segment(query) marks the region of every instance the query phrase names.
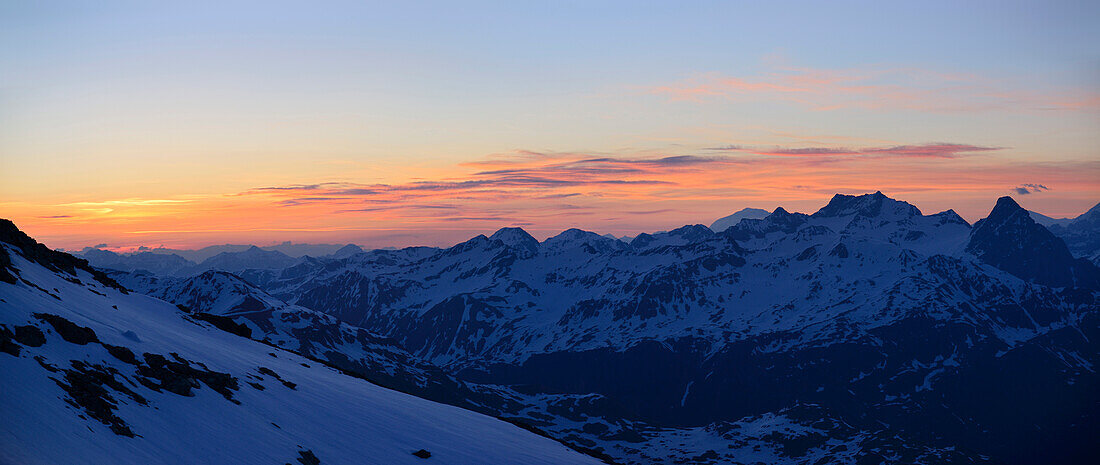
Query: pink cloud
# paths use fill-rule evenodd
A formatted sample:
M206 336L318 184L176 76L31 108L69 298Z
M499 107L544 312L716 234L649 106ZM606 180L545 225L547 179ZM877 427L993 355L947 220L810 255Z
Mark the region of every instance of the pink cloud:
M778 147L770 148L757 148L734 145L710 148L715 151L742 152L762 155L796 157L896 157L923 158L955 158L965 154L1003 150L999 147L989 147L966 144L942 143L858 148L826 147L784 148Z
M833 194L883 191L932 211L953 208L973 220L988 212L991 200L1005 193L1006 186L1021 186L1034 193L1033 186L1057 186L1057 190L1027 197L1035 202L1066 200L1095 205L1100 162L1047 162L975 155L1001 150L996 147L960 143L851 145L840 139L846 145L817 143L810 147L758 147L735 145L679 155L516 152L456 165L443 176L383 184L346 181L274 185L177 204L120 206L118 217L84 212L79 206L19 210L11 216L25 218L31 227L63 237L79 225L80 235L131 241L225 241L236 238L358 240L368 234L378 237L409 231L408 239L387 239L387 245L441 244L512 224L524 224L547 235L575 226L622 235L708 221L744 207L773 208L779 204L793 211L813 211ZM48 215L72 215L63 221L37 218Z

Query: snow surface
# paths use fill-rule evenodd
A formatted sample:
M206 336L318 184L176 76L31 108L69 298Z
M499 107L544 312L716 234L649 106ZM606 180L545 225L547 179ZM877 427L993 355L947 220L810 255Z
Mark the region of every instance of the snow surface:
M18 357L0 353L0 463L24 464L295 463L301 451L311 451L324 464L381 464L424 463L411 453L424 448L432 454L431 463L469 464L482 463L599 463L560 444L497 419L381 388L294 354L227 333L200 322L188 320L174 305L143 295L122 293L94 282L88 273L77 270L79 284L25 260L9 247L9 252L23 282L13 285L0 282L0 323L9 326L34 324L47 333L47 343L39 347L23 347ZM205 385L195 389L192 397L151 390L134 380L134 367L114 358L98 343L78 345L64 341L49 325L35 318L32 313L55 314L94 331L103 343L130 348L135 353L175 354L217 372L229 373L240 381L232 402ZM49 372L36 359L63 370L76 360L117 370L117 378L149 402L145 407L122 393L110 392L117 403L117 412L138 437L119 436L66 401L69 396L58 384L62 374ZM263 366L295 385L293 389L258 370ZM251 381L263 386L263 391L249 385Z

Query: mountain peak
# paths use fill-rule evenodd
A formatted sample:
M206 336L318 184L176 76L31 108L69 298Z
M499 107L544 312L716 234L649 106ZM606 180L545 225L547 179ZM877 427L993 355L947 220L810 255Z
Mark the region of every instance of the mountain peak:
M614 239L607 238L596 233L575 228L570 228L555 236L546 239L541 245L548 246L559 251L574 248L579 248L583 249L589 253L608 252L625 248L628 245L621 241Z
M1097 204L1084 213L1073 220L1074 223L1081 222L1100 222L1100 203Z
M1003 196L998 198L993 211L995 212L999 209L1008 209L1012 211L1019 210L1024 210L1011 196Z
M362 248L357 245L349 243L336 251L331 255L334 258L340 259L341 258L345 258L364 252Z
M1000 229L1011 223L1014 227L1028 229L1039 224L1031 217L1031 213L1022 208L1014 199L1009 196L1004 196L997 199L994 207L986 218L982 219L975 223L975 229L982 225L988 230L992 228Z
M953 223L964 225L971 227L970 223L968 222L952 209L949 209L929 216L931 217L939 219L939 225Z
M490 239L499 240L508 244L519 242L526 242L532 240L536 240L532 236L523 229L519 227L503 227L498 230L489 237Z
M1023 209L1012 197L1006 196L998 199L988 217L977 222L972 231L966 251L975 255L984 262L1025 280L1053 287L1083 286L1088 287L1096 285L1097 269L1087 262L1074 259L1065 243L1046 228L1034 221L1028 211Z
M700 224L686 225L667 232L661 232L652 234L642 233L637 236L629 243L631 247L639 250L652 247L669 246L680 246L698 242L714 236L716 234L712 229Z
M755 208L744 208L730 215L719 219L711 224L710 229L715 232L721 232L729 228L734 226L743 219L760 219L765 217L769 214L766 210Z
M593 236L602 237L595 233L575 228L570 228L554 236L547 239L546 242L554 241L554 242L583 240L589 237L587 236Z
M539 242L522 228L516 227L505 227L500 229L490 236L489 239L502 242L509 247L519 248L531 252L535 252L538 248Z
M666 233L672 236L683 236L687 238L694 239L709 237L714 235L713 231L709 228L701 224L695 224L693 225L686 225L675 229Z
M886 196L880 190L870 194L856 195L835 194L827 205L811 216L818 217L837 217L851 215L856 215L870 217L878 216L888 212L898 216L906 217L920 215L920 211L914 206L906 202L896 200Z

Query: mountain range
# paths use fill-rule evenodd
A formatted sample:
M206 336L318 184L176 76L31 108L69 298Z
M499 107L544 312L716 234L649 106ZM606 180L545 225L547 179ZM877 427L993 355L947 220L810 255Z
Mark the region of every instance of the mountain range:
M190 272L160 272L135 266L80 268L73 283L63 267L35 273L22 248L8 246L14 281L0 295L28 293L79 313L85 326L111 308L70 301L53 288L85 287L109 300L142 298L185 322L225 331L241 345L264 344L385 387L524 426L576 451L614 463L1091 463L1100 452L1094 441L1099 419L1100 272L1094 260L1098 207L1067 223L1044 226L1009 197L998 199L987 217L972 225L950 210L926 215L911 204L876 194L837 196L815 213L741 211L734 224L689 225L667 232L637 235L628 242L573 228L540 242L520 228L505 228L444 249L421 247L275 260L256 254L222 258ZM32 317L3 322L12 341Z

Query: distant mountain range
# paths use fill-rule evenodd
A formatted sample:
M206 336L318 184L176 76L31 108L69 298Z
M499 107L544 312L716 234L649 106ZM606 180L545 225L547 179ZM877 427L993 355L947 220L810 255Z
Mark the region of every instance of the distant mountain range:
M95 267L125 271L147 271L158 275L175 276L193 276L210 270L225 271L238 273L250 269L282 269L293 265L306 255L296 258L282 252L277 248L263 248L255 246L216 246L204 248L199 251L176 251L189 252L189 256L201 256L223 247L232 250L219 252L197 263L187 259L176 253L164 253L165 248L158 252L145 251L128 254L121 254L107 250L87 247L77 254ZM314 249L332 252L321 257L338 258L346 258L364 251L358 245L348 244L335 249L330 246L308 246ZM298 244L294 246L304 250L308 245Z
M444 249L423 247L295 258L254 249L229 253L164 274L137 267L80 270L80 287L96 278L180 306L181 316L330 365L383 386L518 423L587 454L614 463L1092 463L1100 450L1093 439L1100 425L1100 270L1094 260L1099 207L1068 222L1045 226L1008 196L997 200L987 217L972 225L951 210L926 215L913 205L876 193L857 196L838 195L815 213L741 211L735 224L692 225L623 240L573 228L540 242L520 228L505 228ZM54 291L76 285L18 261L14 260L12 285L46 303ZM111 308L76 306L86 325ZM100 288L104 301L136 298Z
M204 247L199 249L176 249L160 247L152 248L144 247L132 254L118 254L124 256L145 254L168 255L176 255L193 263L200 263L219 254L244 252L258 246L245 244L225 244ZM363 250L356 245L295 243L287 241L276 245L257 247L263 250L268 251L278 252L294 258L299 258L305 256L312 256L316 257L332 255L343 249L356 249ZM87 247L74 253L82 256L94 251L105 252L108 251L100 248Z
M97 267L129 271L144 270L161 275L191 276L210 270L238 272L248 269L269 269L286 267L287 259L274 254L262 254L252 249L279 253L291 258L345 258L366 251L358 245L314 244L285 242L274 246L235 245L231 244L210 246L195 250L159 248L147 249L132 253L117 253L99 248L87 247L75 253ZM1100 263L1100 240L1096 236L1099 204L1088 212L1076 218L1052 218L1036 212L1029 212L1035 222L1046 227L1069 243L1072 254ZM730 215L714 221L709 228L715 232L721 232L736 225L743 219L761 219L771 214L766 210L755 208L745 208ZM604 237L630 243L635 236L616 236L606 233ZM222 256L219 260L208 261L218 255ZM1078 226L1068 227L1077 221Z

